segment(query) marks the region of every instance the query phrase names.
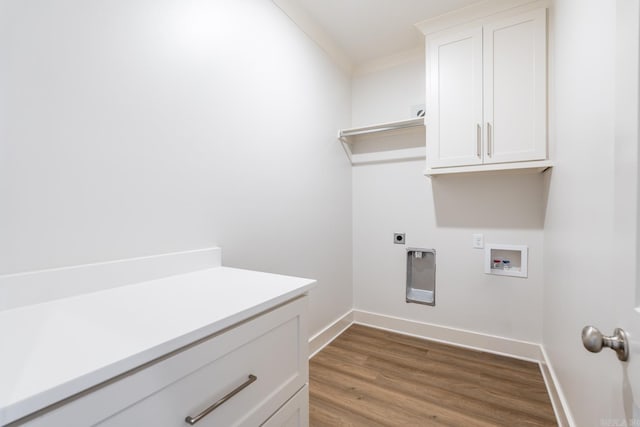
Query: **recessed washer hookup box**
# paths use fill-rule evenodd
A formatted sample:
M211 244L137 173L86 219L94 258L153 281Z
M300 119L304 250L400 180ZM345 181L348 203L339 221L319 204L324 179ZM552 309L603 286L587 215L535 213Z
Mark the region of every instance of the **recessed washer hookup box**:
M413 248L407 248L407 267L406 300L407 303L416 303L435 306L436 254L435 249Z

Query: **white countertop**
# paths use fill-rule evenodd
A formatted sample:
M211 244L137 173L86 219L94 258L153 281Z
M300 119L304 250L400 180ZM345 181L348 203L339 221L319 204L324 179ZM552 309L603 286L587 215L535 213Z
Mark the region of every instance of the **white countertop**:
M304 293L314 285L313 280L221 267L217 267L184 274L18 308L0 312L0 425L13 421L124 372Z

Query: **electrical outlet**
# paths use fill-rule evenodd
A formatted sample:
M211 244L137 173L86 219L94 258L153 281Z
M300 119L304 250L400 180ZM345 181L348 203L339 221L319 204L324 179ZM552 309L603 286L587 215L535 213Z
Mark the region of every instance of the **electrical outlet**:
M484 239L483 234L474 234L472 235L473 241L473 248L477 248L480 249L484 248Z

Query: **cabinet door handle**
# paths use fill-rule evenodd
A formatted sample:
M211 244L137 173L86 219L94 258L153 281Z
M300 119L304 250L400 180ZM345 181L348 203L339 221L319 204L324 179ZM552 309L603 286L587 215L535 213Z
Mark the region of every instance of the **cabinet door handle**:
M492 127L491 123L487 122L487 153L490 158L492 155Z
M481 136L482 132L481 130L481 126L478 122L477 127L477 157L480 158L481 158Z
M195 416L194 417L188 416L185 418L185 422L191 425L193 425L200 421L203 418L233 397L245 388L257 380L257 376L250 374L245 382L230 392Z

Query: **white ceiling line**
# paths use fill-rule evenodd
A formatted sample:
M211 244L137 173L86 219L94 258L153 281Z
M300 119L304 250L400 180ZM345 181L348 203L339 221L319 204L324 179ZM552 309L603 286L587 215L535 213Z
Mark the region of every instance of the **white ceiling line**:
M272 0L296 25L325 51L339 67L349 75L351 75L353 69L353 65L346 54L337 44L329 34L295 1L289 0Z

